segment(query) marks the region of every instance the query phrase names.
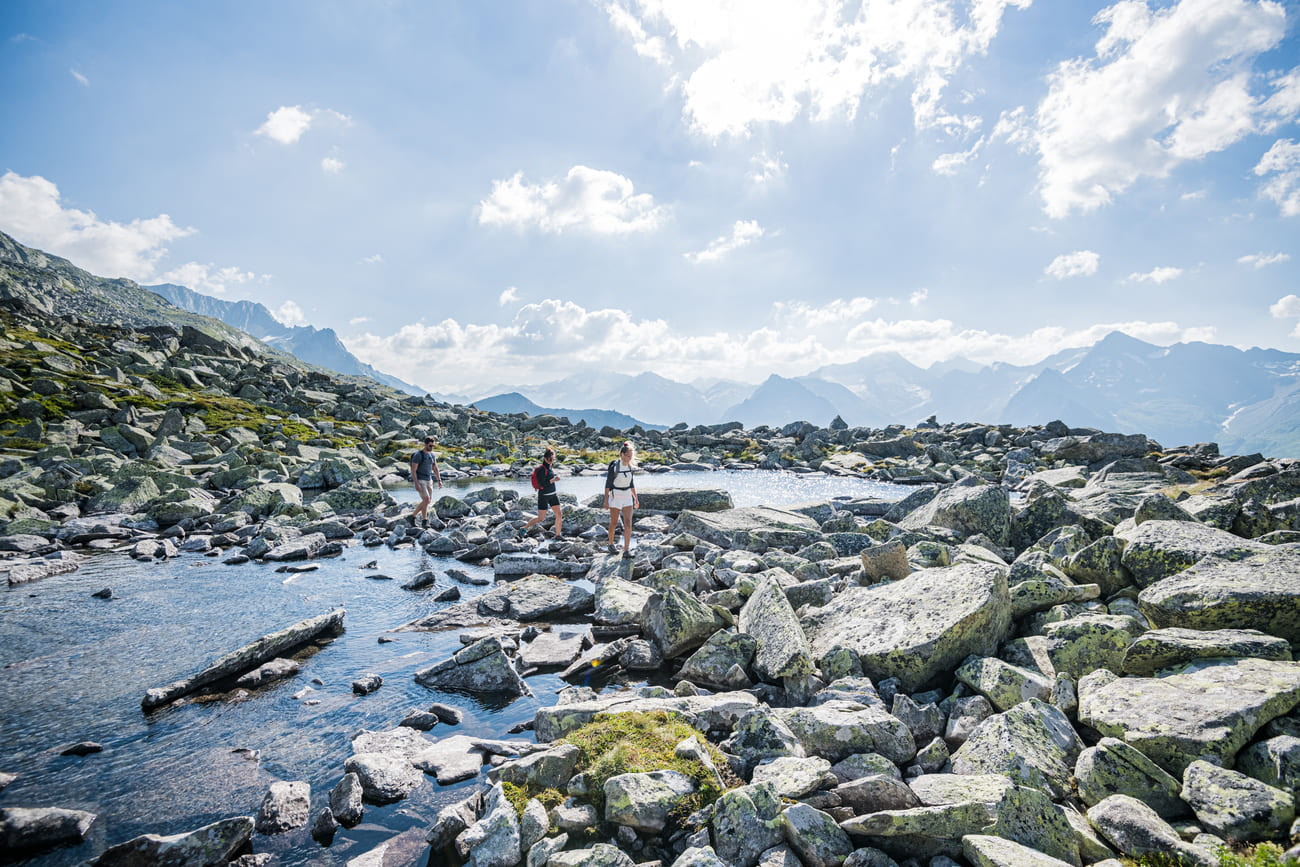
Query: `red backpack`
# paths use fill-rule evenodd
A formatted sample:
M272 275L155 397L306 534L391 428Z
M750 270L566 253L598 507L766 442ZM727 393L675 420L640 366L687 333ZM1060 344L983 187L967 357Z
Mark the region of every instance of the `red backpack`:
M530 479L532 487L534 491L540 491L541 487L541 482L540 478L543 468L540 464L532 473Z

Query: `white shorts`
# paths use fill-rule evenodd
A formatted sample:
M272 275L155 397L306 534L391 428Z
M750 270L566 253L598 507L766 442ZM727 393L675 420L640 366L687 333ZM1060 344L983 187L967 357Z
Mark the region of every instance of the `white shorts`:
M608 502L609 508L616 509L620 509L633 506L633 495L631 490L610 489Z
M422 480L416 479L415 484L416 492L424 499L432 499L433 493L433 484L432 480Z

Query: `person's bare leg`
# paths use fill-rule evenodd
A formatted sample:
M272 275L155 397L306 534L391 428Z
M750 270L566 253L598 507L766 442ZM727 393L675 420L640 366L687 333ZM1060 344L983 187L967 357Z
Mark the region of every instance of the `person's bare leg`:
M554 535L557 540L562 537L562 514L560 506L553 506L551 510L555 520L554 527Z
M632 521L633 507L629 505L622 508L622 515L624 535L623 542L623 547L624 553L628 553L630 549L630 545L632 534Z
M544 521L546 514L546 509L539 509L537 516L526 523L522 531L526 533L535 526Z
M608 546L613 548L615 540L615 531L619 518L619 510L615 508L610 508L610 520L608 530Z

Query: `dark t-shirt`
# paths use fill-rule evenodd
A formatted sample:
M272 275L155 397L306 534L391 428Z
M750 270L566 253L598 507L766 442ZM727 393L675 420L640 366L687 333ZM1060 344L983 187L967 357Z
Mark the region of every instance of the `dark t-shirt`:
M434 469L436 465L436 457L432 454L421 449L416 452L411 459L411 463L416 465L416 479L421 480L432 480L434 476Z
M556 492L556 482L557 476L553 469L544 462L540 466L537 479L539 484L538 495L554 495Z

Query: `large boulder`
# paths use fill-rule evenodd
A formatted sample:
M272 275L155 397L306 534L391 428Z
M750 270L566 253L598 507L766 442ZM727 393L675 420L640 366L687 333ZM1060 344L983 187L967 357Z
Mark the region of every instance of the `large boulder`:
M757 538L774 547L801 547L819 539L821 535L819 525L808 516L771 507L759 506L707 513L692 511L683 512L672 528L672 534L687 533L724 548L746 547L752 539Z
M415 673L414 678L418 683L432 688L462 690L477 693L496 693L512 695L531 695L530 690L516 670L500 639L494 636L483 639L462 649L451 657Z
M502 785L498 783L492 787L485 800L483 816L456 839L458 849L468 857L467 867L514 867L522 860L519 818L514 806L505 795Z
M953 530L966 537L982 533L999 546L1007 543L1011 518L1009 489L1002 486L983 485L979 486L955 486L944 489L936 497L904 517L898 524L903 530L921 530L931 525Z
M900 581L871 587L853 587L837 595L829 605L809 610L800 621L816 659L841 648L854 652L864 672L876 681L896 676L904 691L914 691L940 675L948 674L970 655L990 656L1009 631L1011 620L1006 571L994 565L965 563L949 567L921 570Z
M1190 764L1184 772L1182 798L1191 806L1199 821L1212 831L1232 843L1252 842L1267 839L1274 839L1287 834L1295 817L1295 797L1293 793L1270 786L1239 772L1198 760Z
M1072 618L1045 625L1043 630L1047 639L1047 650L1054 670L1075 680L1097 669L1117 670L1122 666L1128 646L1147 629L1131 617L1121 615L1083 614Z
M471 599L401 626L399 630L438 630L478 626L502 620L526 622L575 618L593 610L595 598L593 592L582 586L549 576L538 575L502 585Z
M277 834L307 825L310 813L310 784L304 781L277 781L272 783L261 804L256 819L256 828L259 833L266 835Z
M806 867L837 867L854 851L854 846L846 832L827 814L805 803L798 803L787 808L782 814L785 825L785 835L790 847Z
M783 839L783 823L781 817L781 800L771 785L759 783L737 788L723 793L714 804L711 822L712 839L718 856L737 867L756 867L763 852L781 843Z
M1180 573L1150 585L1139 596L1139 608L1158 627L1184 627L1200 630L1229 629L1256 629L1300 645L1300 546L1272 547L1237 539L1240 544L1260 545L1261 551L1207 557Z
M653 512L681 513L685 511L702 512L718 512L733 509L733 503L730 493L723 489L710 489L706 488L694 489L655 488L638 491L638 498L641 509ZM592 506L599 507L603 498L598 496Z
M1124 458L1143 457L1151 447L1147 437L1141 434L1127 435L1116 433L1100 433L1089 435L1073 435L1060 437L1039 443L1036 447L1041 457L1049 461L1059 460L1069 464L1093 464L1106 463Z
M1219 859L1209 850L1183 841L1175 830L1149 806L1129 795L1113 794L1087 811L1088 822L1121 853L1131 858L1146 856L1170 857L1175 861L1188 867L1219 867Z
M594 605L594 619L597 624L607 625L639 624L643 621L645 609L653 592L651 588L615 577L607 577L596 585Z
M986 697L998 711L1005 711L1022 702L1032 699L1050 701L1053 690L1053 681L1037 672L1017 666L994 657L971 656L956 671L957 680Z
M1254 629L1227 629L1204 631L1193 629L1170 627L1147 631L1132 643L1125 653L1122 663L1122 673L1126 675L1151 676L1159 670L1171 668L1200 659L1244 657L1288 661L1292 658L1290 642L1285 639L1265 634Z
M1127 543L1120 561L1139 587L1145 587L1184 570L1213 554L1232 560L1241 559L1252 553L1272 550L1267 544L1248 540L1204 524L1181 521L1155 520L1145 522L1122 535Z
M1187 806L1180 798L1181 784L1138 750L1121 740L1105 736L1096 746L1085 749L1080 755L1075 767L1075 772L1080 800L1087 806L1092 806L1115 794L1121 794L1133 797L1152 807L1162 818L1171 819L1187 814Z
M1025 845L996 836L980 834L969 834L962 838L962 854L973 867L1064 867L1067 863Z
M984 721L971 736L951 757L951 767L957 774L1003 774L1018 784L1044 789L1054 798L1068 797L1072 792L1073 771L1083 745L1067 717L1059 709L1040 701L1031 699Z
M1240 659L1194 662L1161 677L1106 677L1102 671L1081 680L1078 687L1079 721L1102 733L1135 746L1170 774L1178 777L1193 760L1204 758L1227 766L1263 725L1300 704L1300 663L1268 660Z
M685 797L696 791L695 781L683 773L672 770L658 770L645 773L627 773L610 777L604 784L605 804L605 820L646 834L656 834L664 829L670 812Z
M114 865L168 865L172 867L201 867L205 865L226 864L250 839L254 829L254 820L250 817L235 817L218 821L193 831L164 836L153 834L145 834L109 848L91 863L99 867L110 867Z
M493 559L493 575L498 578L515 578L530 575L581 575L589 569L586 563L564 560L550 555L524 551L503 553Z
M916 747L912 734L903 722L880 707L869 707L843 700L832 700L818 706L775 709L773 715L793 732L808 755L820 756L834 763L856 753L876 752L901 765L915 757Z
M753 637L756 642L756 652L753 661L753 669L757 676L769 682L778 683L784 678L800 678L812 673L814 669L811 652L807 639L783 588L777 581L769 577L760 582L741 610L738 621L740 631Z
M725 624L714 610L675 586L653 594L646 605L643 629L645 635L657 644L665 659L672 659L697 649L715 632Z
M80 842L84 839L96 817L93 813L77 810L49 807L28 808L20 807L0 808L0 852L7 854L42 850L61 845Z
M712 635L698 650L687 659L678 673L679 678L713 688L742 688L750 682L746 673L759 644L752 635L725 630L720 630Z

